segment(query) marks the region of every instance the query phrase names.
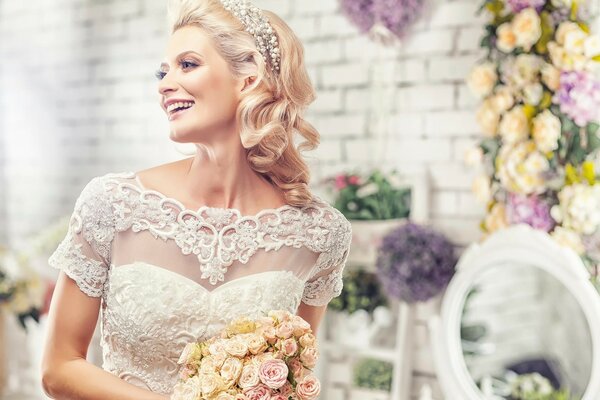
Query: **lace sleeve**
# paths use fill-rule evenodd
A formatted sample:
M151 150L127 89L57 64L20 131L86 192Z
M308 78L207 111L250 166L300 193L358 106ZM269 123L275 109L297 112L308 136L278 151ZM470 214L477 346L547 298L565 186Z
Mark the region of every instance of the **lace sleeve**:
M343 287L342 275L348 256L352 235L351 225L343 215L337 210L333 208L332 217L323 231L327 237L324 251L319 256L311 274L305 285L302 300L305 304L313 306L320 306L327 305L331 299L340 295Z
M91 297L100 297L103 293L108 274L108 267L110 263L110 250L114 233L114 224L112 212L100 177L95 177L87 184L76 201L74 209L70 219L68 231L66 236L48 260L51 267L61 270L68 276L75 281L82 292Z

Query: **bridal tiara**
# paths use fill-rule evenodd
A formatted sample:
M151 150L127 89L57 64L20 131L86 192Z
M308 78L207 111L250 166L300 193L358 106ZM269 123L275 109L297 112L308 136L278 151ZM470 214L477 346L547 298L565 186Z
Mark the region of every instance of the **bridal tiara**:
M224 8L233 14L236 18L240 20L245 27L247 32L251 33L255 38L256 44L259 51L262 55L266 63L270 63L272 70L279 71L280 65L280 51L277 37L267 18L263 14L259 8L253 5L250 1L244 0L220 0Z

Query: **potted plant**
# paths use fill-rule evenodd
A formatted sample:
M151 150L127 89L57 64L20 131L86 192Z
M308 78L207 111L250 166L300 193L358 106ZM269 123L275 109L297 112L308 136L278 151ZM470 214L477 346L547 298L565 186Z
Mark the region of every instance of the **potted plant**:
M390 399L390 394L393 371L393 364L389 362L368 358L362 358L354 365L353 372L353 382L354 386L351 390L351 399L372 400L386 400Z
M393 228L405 222L410 215L411 203L411 189L403 184L397 172L385 173L379 170L375 170L369 174L364 176L357 173L341 174L330 180L333 184L335 195L334 205L352 224L353 235L348 262L352 264L372 266L376 257L376 250L384 234Z

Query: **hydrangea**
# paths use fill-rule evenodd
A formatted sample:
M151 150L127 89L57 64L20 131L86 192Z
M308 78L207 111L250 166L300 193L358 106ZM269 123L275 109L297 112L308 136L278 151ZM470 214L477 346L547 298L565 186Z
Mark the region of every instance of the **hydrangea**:
M517 13L527 8L535 8L538 13L542 10L547 0L507 0L507 4L513 13Z
M553 103L560 105L560 110L568 116L579 126L584 127L590 122L598 119L598 111L600 108L600 82L595 79L593 75L585 71L562 71L560 79L560 87L553 97Z
M362 33L368 33L376 24L380 24L399 37L403 36L408 28L421 13L424 6L424 2L420 0L341 0L341 7L342 13L356 25Z
M446 286L454 274L457 260L452 243L447 240L445 236L429 228L412 223L408 223L393 230L384 237L378 251L378 255L376 263L377 273L387 294L392 297L408 302L425 301L440 293Z
M550 214L550 205L538 196L534 195L530 196L526 196L513 193L509 193L506 211L507 217L510 224L515 224L524 223L541 230L548 232L552 230L556 224Z

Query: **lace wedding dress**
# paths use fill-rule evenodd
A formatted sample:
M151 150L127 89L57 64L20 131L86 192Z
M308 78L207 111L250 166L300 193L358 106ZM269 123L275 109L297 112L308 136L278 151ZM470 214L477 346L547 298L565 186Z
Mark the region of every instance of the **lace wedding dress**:
M187 209L177 200L143 187L135 172L122 172L94 178L84 188L76 202L67 235L49 259L50 265L65 272L87 296L102 297L100 316L103 360L102 368L133 384L158 393L170 394L177 380L179 355L186 343L212 337L229 321L240 316L256 317L273 309L283 309L295 313L301 302L314 306L325 305L342 290L342 275L351 239L350 224L341 213L317 197L307 206L300 208L287 205L274 209L266 209L253 216L241 216L239 210L205 207L195 210Z

